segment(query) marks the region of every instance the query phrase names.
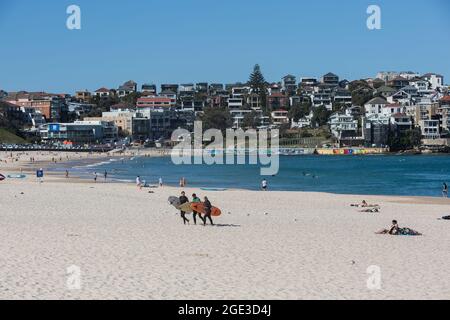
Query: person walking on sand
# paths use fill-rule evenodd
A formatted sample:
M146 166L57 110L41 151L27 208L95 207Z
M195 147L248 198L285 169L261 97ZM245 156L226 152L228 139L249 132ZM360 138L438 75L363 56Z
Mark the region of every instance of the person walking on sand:
M137 176L136 179L136 186L140 189L142 189L142 184L140 176Z
M268 183L266 179L263 179L262 184L261 182L261 187L263 191L267 191L268 187Z
M159 187L163 187L163 180L161 176L159 179Z
M214 225L213 221L211 217L212 204L211 203L207 197L205 195L204 200L204 204L203 202L205 213L203 220L204 222L204 226L206 226L206 219L208 218L212 226L213 225Z
M98 175L97 172L94 172L94 182L97 182Z
M189 202L189 200L186 196L184 191L182 191L181 194L180 198L179 196L180 205L184 204ZM183 222L185 225L187 221L188 225L190 222L185 216L186 212L185 212L181 210L180 209L180 213L183 220Z
M200 213L194 210L193 213L193 218L195 226L196 224L196 220L197 214L198 216L204 223L204 219ZM192 196L192 203L201 203L201 201L199 197L194 193Z
M446 183L444 181L443 186L442 194L445 199L446 198L448 197L448 187Z

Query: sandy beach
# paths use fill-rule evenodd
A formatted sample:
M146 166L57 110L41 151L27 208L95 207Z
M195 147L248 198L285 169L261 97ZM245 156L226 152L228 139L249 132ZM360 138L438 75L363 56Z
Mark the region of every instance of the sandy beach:
M447 273L450 257L450 222L438 218L450 214L450 200L437 198L336 195L331 194L294 192L265 192L234 190L211 192L186 188L189 197L194 191L201 196L208 196L212 203L222 209L223 215L215 220L217 227L194 225L184 225L176 209L168 204L167 197L180 194L181 189L172 187L140 190L131 184L85 181L48 175L41 185L31 175L25 180L8 179L0 183L0 299L450 299L450 278ZM388 227L393 219L397 219L401 227L409 227L424 233L421 237L375 235L375 231ZM381 213L362 213L349 205L364 200L381 205ZM371 275L371 266L379 267L381 283L379 288L368 287L367 282ZM80 288L74 288L70 285L73 265L80 270ZM0 172L16 172L17 168L2 162Z

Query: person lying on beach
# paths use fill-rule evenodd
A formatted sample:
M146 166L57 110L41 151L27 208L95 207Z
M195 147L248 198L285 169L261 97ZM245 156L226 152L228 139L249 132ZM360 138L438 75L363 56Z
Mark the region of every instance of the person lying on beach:
M359 212L364 213L378 213L379 211L379 207L374 207L372 208L365 209L363 210L359 210Z
M352 207L371 208L369 207L381 207L377 204L368 204L364 199L361 204L351 204Z
M422 236L422 233L421 233L410 228L404 227L406 228L399 228L398 223L395 219L394 221L393 219L391 228L389 230L385 229L382 230L378 232L375 233L378 234L384 234L395 235L400 236L398 235L409 236Z

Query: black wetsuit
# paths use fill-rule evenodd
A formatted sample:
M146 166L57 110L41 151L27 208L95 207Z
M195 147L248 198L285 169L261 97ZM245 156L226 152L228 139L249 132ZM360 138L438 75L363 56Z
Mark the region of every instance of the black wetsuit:
M185 196L180 196L179 199L181 205L185 203L189 202L189 199ZM183 211L179 211L181 212L181 216L183 220L184 224L189 223L189 221L185 216L186 213Z
M204 223L205 226L206 224L206 219L208 218L211 224L211 225L215 225L214 224L211 217L211 212L212 206L209 200L206 200L204 203L205 215L203 219Z
M197 215L198 215L200 219L204 222L204 220L200 213L196 211L193 211L193 216L194 224L198 224L196 223L196 219ZM197 198L193 198L193 202L195 202L200 203L201 201L198 197Z

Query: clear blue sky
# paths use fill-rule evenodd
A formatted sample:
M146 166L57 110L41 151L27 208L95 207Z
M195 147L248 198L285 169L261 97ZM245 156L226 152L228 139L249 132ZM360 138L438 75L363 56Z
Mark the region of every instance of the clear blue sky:
M226 0L132 0L128 1L102 0L40 0L0 0L0 90L37 90L72 93L80 89L94 90L102 86L115 87L131 78L139 83L227 82L246 81L254 64L259 63L268 81L279 81L283 75L290 73L298 76L320 76L330 70L344 78L352 79L373 76L380 70L411 70L421 72L439 72L446 77L445 82L450 84L450 0L413 1L409 0L315 0ZM369 31L366 26L366 10L369 4L378 4L382 10L382 31ZM80 5L82 14L82 28L79 32L66 29L66 7L71 4Z

